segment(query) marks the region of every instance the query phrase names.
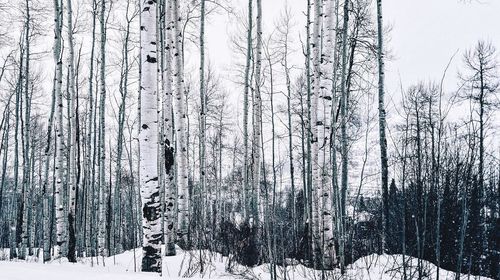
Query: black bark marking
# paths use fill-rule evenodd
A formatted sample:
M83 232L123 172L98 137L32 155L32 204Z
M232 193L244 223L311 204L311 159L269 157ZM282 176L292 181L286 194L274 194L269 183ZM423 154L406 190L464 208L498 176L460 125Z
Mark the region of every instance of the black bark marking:
M146 181L145 183L148 183L152 181L158 181L158 177L153 177L155 178L152 178ZM152 194L151 197L152 197L156 194ZM158 195L159 194L155 195L158 196Z
M167 174L171 174L170 173L174 164L174 157L173 148L170 148L167 146L165 148L165 169ZM169 145L169 141L167 138L168 143L167 145Z
M152 56L147 55L146 60L147 62L152 63L156 63L157 61L158 60L154 57L150 57Z

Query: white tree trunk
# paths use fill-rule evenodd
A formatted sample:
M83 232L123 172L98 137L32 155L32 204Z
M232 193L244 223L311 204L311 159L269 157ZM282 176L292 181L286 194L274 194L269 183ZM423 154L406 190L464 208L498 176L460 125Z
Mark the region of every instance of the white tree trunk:
M106 31L105 12L106 11L105 0L101 0L100 24L101 40L100 45L101 59L100 72L101 86L100 90L99 119L98 161L99 199L99 212L98 223L99 227L98 232L98 246L99 254L103 257L108 255L106 247L106 204L106 195L105 166L105 162L106 158L105 153L105 104L106 94L105 71L106 67L105 56Z
M253 208L250 214L254 224L258 226L259 220L260 206L259 199L260 195L261 167L261 161L262 139L261 135L262 133L262 111L261 88L262 48L262 5L261 0L257 0L257 14L256 21L257 37L255 62L256 66L255 71L255 95L253 101L253 139L252 143L253 161L252 173L253 171L252 182L253 186L252 203Z
M161 210L160 195L158 181L158 168L157 147L158 143L157 86L157 26L156 22L157 18L157 6L156 2L145 0L141 0L141 6L140 10L141 20L141 108L140 112L141 118L141 127L139 136L140 150L140 176L142 208L143 246L142 271L161 272L161 239L162 235L161 220Z
M200 125L199 150L199 162L200 160L199 168L200 192L202 196L207 195L206 184L206 160L205 156L206 150L206 105L207 101L205 89L205 26L205 0L200 0L200 35L199 40L200 46L200 65L199 69L200 97L200 117L199 121ZM204 201L206 199L201 199L201 216L202 228L204 227L206 212L206 207Z
M175 195L175 189L174 166L175 160L173 134L173 95L172 54L171 49L174 44L173 39L173 30L174 26L172 12L172 1L168 1L168 5L165 9L165 33L164 38L165 42L164 49L164 72L163 87L164 91L163 98L163 117L164 133L163 138L164 148L165 188L165 221L164 225L165 255L172 256L176 254L175 245L175 213L177 201Z
M56 244L54 248L54 258L59 258L61 253L61 247L66 240L64 238L64 218L63 195L65 168L63 133L63 99L61 87L62 85L62 68L61 33L62 25L61 21L62 15L62 11L59 0L54 0L54 13L55 25L54 29L55 33L54 52L54 60L56 64L55 79L55 85L56 105L57 109L55 130L56 138L56 153L55 167L56 171L55 186L55 205L56 227Z
M330 176L336 176L336 174L330 174L332 163L329 151L332 132L332 125L331 116L335 91L334 88L334 74L335 33L334 18L336 10L335 8L338 1L332 0L326 0L323 14L324 36L321 52L321 61L320 94L321 108L318 109L320 116L317 121L317 125L319 133L318 139L320 164L322 196L321 217L323 248L323 260L322 267L326 269L332 269L336 258L334 241L333 236L333 213L332 209L333 199L331 181Z
M184 105L184 80L182 54L182 31L181 26L182 20L179 13L180 9L180 0L173 0L173 13L175 42L173 55L175 59L175 70L174 74L175 80L176 108L175 118L177 142L176 154L178 182L178 239L186 245L187 243L187 238L189 222L189 205L188 182L188 176L186 131L186 127L185 123L187 118Z
M382 248L385 252L387 249L387 240L389 212L388 202L388 169L387 148L387 144L385 128L386 124L386 116L384 98L384 71L383 32L382 9L382 0L377 0L377 19L378 41L377 56L378 54L378 68L379 72L378 81L378 94L379 100L378 104L379 116L379 140L381 156L381 177L383 201L383 221Z
M311 44L312 54L312 59L313 81L312 86L313 94L311 108L311 125L312 179L312 220L312 244L315 267L318 267L318 261L321 255L321 251L320 216L320 209L321 205L320 201L321 187L321 172L319 162L319 154L318 123L321 124L321 120L318 119L319 115L319 102L321 75L321 53L320 48L321 36L320 32L322 17L322 0L314 0L314 20L312 40Z
M76 115L75 98L76 94L74 58L73 26L72 25L72 0L67 0L67 16L69 55L68 59L69 75L68 79L70 84L68 85L69 91L68 96L69 100L70 124L68 128L69 132L68 135L68 144L69 162L68 169L69 175L68 179L69 197L68 224L69 229L68 258L69 262L76 262L75 248L76 242L75 233L76 193L76 179L75 172L76 168L75 164L76 162L75 158L76 150L75 144L76 134Z
M245 219L249 219L250 207L250 193L249 174L248 141L248 122L249 100L248 100L250 84L250 73L252 50L252 0L248 0L248 19L247 42L247 49L246 58L244 87L243 130L243 143L244 147L243 170L243 201L244 205L243 210L243 215Z
M54 144L52 143L54 127L53 129L54 122L55 106L56 102L55 87L56 84L54 80L53 85L50 116L49 119L47 133L47 145L44 152L44 161L43 172L44 176L43 187L43 261L45 262L51 259L50 248L50 235L51 229L50 212L50 204L52 196L52 192L49 189L49 171L51 164L52 157L54 153L53 148Z

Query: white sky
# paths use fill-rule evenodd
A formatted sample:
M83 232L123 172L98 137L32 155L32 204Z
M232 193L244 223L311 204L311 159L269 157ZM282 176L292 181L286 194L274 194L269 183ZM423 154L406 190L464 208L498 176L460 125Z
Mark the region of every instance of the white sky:
M461 62L461 55L464 50L472 46L480 39L489 40L500 49L500 0L483 0L479 1L471 0L383 0L384 25L391 27L390 40L386 45L394 58L386 64L386 78L388 86L388 93L399 92L400 78L405 87L422 80L439 80L448 61L455 52L459 51L448 73L446 88L452 91L456 85L456 74ZM231 31L231 25L223 15L212 18L207 31L208 51L211 62L217 65L219 69L226 69L231 62L231 55L227 33ZM269 30L287 2L295 18L296 28L294 37L298 43L298 32L304 33L306 0L263 0L264 29ZM241 3L238 8L242 10L247 8L247 0L236 0L232 3Z

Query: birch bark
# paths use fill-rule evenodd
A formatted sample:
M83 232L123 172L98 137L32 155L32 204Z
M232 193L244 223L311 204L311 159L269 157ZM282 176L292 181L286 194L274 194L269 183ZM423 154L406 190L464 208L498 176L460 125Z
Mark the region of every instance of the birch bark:
M165 91L163 95L163 111L164 133L163 138L164 148L165 186L165 220L164 227L165 253L166 256L172 256L176 254L175 245L175 213L177 201L175 195L175 184L174 169L175 159L173 137L173 108L172 104L173 100L172 57L172 48L174 44L173 39L173 21L172 10L173 8L172 1L168 1L168 5L165 9L165 27L164 64L165 68L164 71L163 87Z
M61 35L62 24L61 20L62 16L62 10L59 0L54 0L54 17L55 25L54 29L55 33L54 52L54 60L56 64L55 79L55 91L57 108L55 132L56 136L56 144L57 148L56 153L55 167L56 171L55 186L55 205L56 227L56 245L54 248L54 258L59 258L61 253L61 246L65 243L64 236L64 222L63 195L65 167L63 135L63 99L61 85L62 87L62 66Z
M67 19L69 54L68 60L69 74L68 78L69 82L68 89L69 87L69 103L70 121L68 137L69 146L68 144L69 162L68 167L69 175L68 179L69 197L68 224L69 229L68 248L68 253L67 257L70 262L76 262L75 248L76 244L75 231L76 194L75 159L75 141L76 137L75 133L76 129L76 112L77 108L75 106L75 80L74 57L73 27L72 20L72 0L67 0Z
M243 185L244 189L243 194L243 200L244 206L243 208L244 218L248 220L251 206L250 203L250 193L251 193L249 181L249 176L248 172L250 167L249 168L248 147L248 122L249 100L248 100L250 85L250 71L252 55L252 24L253 20L252 11L252 0L248 0L248 19L247 42L245 73L245 79L244 81L245 85L244 89L243 130L243 143L244 147L243 170Z
M141 127L139 136L140 150L140 171L142 210L143 246L142 271L161 272L161 212L160 193L158 181L157 154L158 137L157 92L157 26L156 22L157 18L157 3L149 0L141 0L140 16L141 18L141 88L140 92L141 96L141 107L140 111L141 119Z
M101 34L100 51L101 58L100 73L100 83L101 81L100 89L99 112L99 116L98 163L99 208L98 215L98 246L99 254L103 257L108 255L105 242L106 240L106 198L105 165L106 156L105 153L105 111L106 89L105 75L106 67L105 53L106 33L106 24L105 20L106 4L106 0L101 0L100 23L100 30Z
M330 119L333 105L332 100L334 99L333 94L335 94L334 85L334 74L335 33L334 18L336 10L335 8L338 1L332 0L328 0L324 2L325 8L322 14L325 32L325 38L323 41L321 52L320 81L320 95L322 107L319 111L322 111L321 117L318 121L317 125L321 135L318 139L318 143L320 152L319 155L322 161L320 169L321 175L321 222L323 244L322 267L328 269L332 269L336 258L335 246L333 236L333 218L332 203L333 205L332 192L333 188L330 184L331 180L329 180L329 176L336 176L336 174L330 174L332 163L328 149L332 145L329 145L333 127Z
M181 28L182 19L179 13L181 0L173 0L173 7L172 11L173 15L175 41L173 51L175 70L174 74L175 80L176 108L175 120L177 135L177 148L176 159L178 170L177 169L178 179L178 230L177 234L180 242L187 246L187 238L189 222L189 208L188 177L186 127L185 123L187 118L184 101L184 79L182 55L182 42L183 32Z
M200 97L200 136L199 143L200 147L199 151L200 169L199 171L200 175L200 189L202 195L206 194L206 160L205 156L206 150L206 104L205 79L205 20L205 0L200 0L200 35L199 39L200 47L200 65L199 69ZM201 221L205 221L205 209L204 204L202 199L201 207L202 213Z
M347 67L347 48L348 34L349 12L349 0L344 1L343 14L342 38L341 65L341 95L340 102L341 134L341 188L339 196L338 218L339 222L339 250L341 271L344 271L345 267L345 231L344 227L346 216L345 202L346 198L346 193L348 185L348 165L347 128L347 102L348 94L346 85Z
M382 185L383 207L383 216L384 214L383 223L382 249L387 252L387 244L389 220L388 181L388 169L387 148L387 144L385 128L386 124L386 114L384 100L384 62L383 39L382 3L382 0L377 0L377 20L378 42L377 54L378 58L378 99L379 121L379 141L381 157L381 179Z
M320 239L320 209L321 205L320 200L321 186L321 182L319 161L318 124L322 123L318 119L321 71L321 64L320 66L321 56L320 48L321 36L320 32L322 17L322 0L314 0L314 20L312 40L311 44L312 56L312 66L313 74L311 114L311 130L312 174L312 220L312 246L313 250L314 266L318 269L321 255Z
M252 151L253 155L252 160L253 165L252 170L253 174L252 179L253 189L251 206L252 204L252 210L250 214L251 219L254 225L258 225L260 217L259 216L259 208L261 164L262 136L261 138L262 130L262 111L261 88L262 49L262 5L261 0L257 0L257 8L256 27L257 31L256 46L256 54L255 61L256 65L255 74L255 93L253 101L253 132Z

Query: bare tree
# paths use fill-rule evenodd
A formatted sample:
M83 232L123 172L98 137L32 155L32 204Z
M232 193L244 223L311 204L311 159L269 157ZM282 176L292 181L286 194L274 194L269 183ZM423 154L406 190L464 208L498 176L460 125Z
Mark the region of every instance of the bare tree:
M144 0L140 5L141 31L141 106L140 112L141 116L140 147L140 171L142 209L143 243L142 271L161 272L161 239L162 235L161 220L161 207L158 180L157 155L158 157L158 120L157 97L157 26L156 22L157 18L157 2Z

